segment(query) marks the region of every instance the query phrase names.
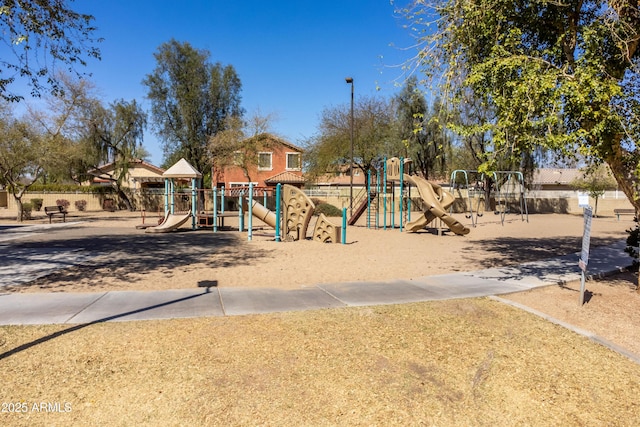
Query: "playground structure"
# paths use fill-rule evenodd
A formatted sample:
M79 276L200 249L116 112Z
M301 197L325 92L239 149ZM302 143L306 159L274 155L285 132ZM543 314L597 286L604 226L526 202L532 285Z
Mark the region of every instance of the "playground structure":
M183 158L164 172L163 176L165 180L164 215L163 221L158 225L154 227L144 227L148 233L159 233L172 231L177 229L187 222L190 217L192 220L192 229L196 229L197 181L202 178L202 174L198 171ZM191 198L190 209L176 209L176 180L191 180L191 189L190 194ZM185 197L188 199L189 195L182 194L181 198Z
M316 206L300 188L285 184L274 188L257 188L251 183L247 186L206 190L199 190L196 183L203 175L182 159L163 174L165 178L165 201L163 221L156 227L145 227L147 232L167 232L177 229L191 219L191 228L212 226L214 232L223 227L225 218L238 217L238 231L244 231L245 213L250 210L247 229L248 241L252 239L253 227L252 220L254 216L268 226L275 229L275 241L293 241L306 239L309 224ZM363 213L367 212L367 227L371 228L373 222L379 227L381 209L383 216L383 227L387 229L387 213L390 213L389 227L396 228L396 205L399 215L398 225L401 231L417 232L435 223L440 235L443 225L456 234L462 235L468 234L470 230L451 215L456 197L441 186L414 175L405 173L405 168L411 166L411 160L395 157L384 161L381 168L377 170L374 188L369 170L366 190L348 222L344 208L342 226L333 223L325 216L318 217L311 239L323 242L344 243L346 224L354 225ZM451 174L451 188L459 193L464 206L464 214L476 226L478 217L482 216L480 195L495 194L496 213L504 226L505 215L517 206L523 221L528 219L523 173L512 171L493 172L489 181L482 175L473 186L469 186L469 175L474 172L457 170ZM179 192L176 198L175 179L191 180L190 192ZM417 219L411 220L412 204L422 211ZM237 210L227 209L227 203L237 197ZM419 197L414 201L411 196L411 187L417 188ZM268 198L275 199L275 206L270 209L267 205ZM488 192L481 186L483 182L491 182ZM396 204L396 184L398 184L400 197ZM257 202L261 192L264 204ZM466 190L466 201L462 193L462 189Z
M403 179L417 187L420 196L426 205L422 215L414 221L405 223L406 231L415 232L425 228L430 223L436 219L438 219L447 225L450 230L459 235L466 235L471 231L446 212L455 200L453 195L438 185L429 182L418 176L405 175Z
M235 187L229 190L215 188L211 191L213 208L211 212L203 212L199 214L199 222L213 227L213 231L217 232L219 227L224 226L224 217L238 216L238 227L240 231L244 230L244 213L245 206L251 208L251 213L248 217L247 231L249 240L252 240L253 228L252 218L255 217L268 226L275 229L275 241L294 241L306 239L309 225L315 209L315 205L307 195L299 188L286 184L278 184L275 189L269 188L257 188L250 184L246 187ZM317 220L312 236L312 240L328 243L339 243L345 239L341 238L343 227L334 224L322 214ZM235 207L238 211L225 211L225 205ZM266 206L273 200L275 205L273 211ZM235 200L230 204L229 197L232 193ZM262 192L263 204L257 202ZM218 200L223 210L218 210ZM268 194L275 192L275 196Z
M366 227L371 228L396 228L405 229L410 232L416 232L434 223L439 235L443 224L456 234L463 235L469 233L469 229L453 218L454 206L460 208L473 227L477 225L478 219L484 215L485 199L490 200L495 207L494 213L499 216L503 226L507 215L518 210L523 221L528 220L524 179L521 172L513 171L496 171L487 176L478 172L457 170L452 173L450 186L451 192L441 186L410 173L411 160L395 157L384 160L381 167L375 171L375 180L369 170L367 177L367 188L356 196L354 211L348 222L352 226L366 213ZM422 215L417 219L411 220L411 216L417 209ZM419 197L412 197L411 193L412 187L417 189ZM395 189L399 188L399 198ZM382 227L380 219L382 214Z
M444 224L454 233L462 235L469 233L469 229L448 214L447 210L455 200L452 194L445 190L440 186L425 180L416 175L411 175L404 172L411 167L411 160L394 157L384 161L381 168L377 170L375 184L372 184L371 171L367 176L367 182L366 193L360 195L353 213L348 222L352 226L367 211L367 227L371 228L374 223L376 228L380 227L380 213L383 219L383 228L396 228L396 206L399 216L398 225L401 231L405 228L410 232L416 232L425 228L434 221ZM411 208L412 204L411 189L412 185L417 188L419 196L418 204L422 212L418 218L411 222ZM396 202L396 186L398 186L400 195L398 202Z
M253 215L268 226L275 228L275 241L285 240L290 241L306 239L307 231L315 206L302 190L290 185L278 185L275 190L276 207L274 212L267 208L267 193L273 189L255 189L251 183L246 187L235 187L228 190L228 195L237 194L237 211L226 210L225 189L214 188L209 192L198 188L198 182L203 176L184 159L182 159L162 174L165 179L164 215L159 225L155 226L141 225L147 233L159 233L168 232L178 229L191 219L191 228L194 230L200 227L212 226L215 233L219 226L224 226L224 218L237 217L239 230L244 231L244 207L251 207L251 212L248 216L248 240L252 239L252 221ZM340 243L342 227L335 225L322 214L317 222L311 239L322 242ZM176 180L191 180L190 192L186 193L176 190ZM264 205L253 198L263 192ZM211 210L207 212L207 193L211 195ZM220 209L218 209L218 194L220 198Z

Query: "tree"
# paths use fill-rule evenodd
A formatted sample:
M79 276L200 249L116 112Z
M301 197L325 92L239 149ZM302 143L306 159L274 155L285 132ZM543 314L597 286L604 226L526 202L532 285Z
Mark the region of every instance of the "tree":
M230 165L234 165L242 169L248 182L252 182L251 172L258 163L259 151L271 149L274 139L271 124L274 119L274 114L264 115L257 111L246 120L236 116L228 117L225 129L219 132L211 138L209 147L214 168L219 171Z
M583 175L573 180L570 184L572 188L587 192L591 198L595 199L595 205L593 215L597 217L598 199L604 195L605 191L616 187L616 183L611 174L610 169L605 165L602 164L583 170Z
M57 96L63 88L57 78L57 65L64 64L70 72L77 63L85 67L89 58L100 59L100 50L94 45L102 39L94 39L92 35L96 30L92 23L94 16L78 13L68 7L68 1L62 0L37 1L32 0L3 0L0 4L0 27L2 34L0 39L14 59L10 60L8 55L4 55L0 61L0 97L5 100L16 101L23 99L23 95L11 91L10 87L17 79L26 78L31 89L31 95L39 97L45 90Z
M358 168L364 172L375 169L375 165L385 156L396 156L403 152L402 144L395 131L395 113L393 104L384 98L376 97L361 97L354 104L354 167ZM310 176L341 171L346 165L348 169L350 162L350 106L343 105L338 107L327 108L322 112L321 121L319 127L320 133L312 139L308 145L307 154L305 160L308 164Z
M154 55L157 65L153 73L147 75L143 82L148 88L147 96L151 101L151 120L154 129L164 144L165 166L168 166L183 157L202 173L210 170L212 163L207 151L210 138L226 128L230 117L242 118L243 112L240 103L241 82L232 65L223 66L219 63L214 64L208 63L210 55L208 51L195 49L188 43L180 43L173 39L160 46Z
M109 180L115 189L120 198L129 210L135 210L122 185L127 178L130 164L140 158L143 152L142 145L144 130L146 123L146 114L135 100L128 102L124 100L118 100L106 108L100 103L96 103L90 110L85 112L86 128L81 142L89 155L84 157L84 161L91 165L91 173ZM107 174L101 166L106 163L113 163L114 169Z
M428 3L423 0L413 2L404 12L423 43L416 63L430 75L443 81L442 94L450 103L459 104L462 94L469 90L495 113L495 118L475 126L489 133L492 140L491 156L481 165L483 170L495 169L495 160L501 157L522 158L522 153L532 153L540 146L560 151L568 155L577 153L588 159L605 161L611 168L615 179L636 209L640 208L640 155L636 142L640 139L638 85L640 66L640 17L637 0L552 2L540 0L514 1L500 0L445 0ZM425 32L419 33L427 25L431 25Z
M414 75L409 77L400 93L396 98L397 120L400 137L405 146L405 156L413 159L417 169L421 172L425 179L436 178L442 178L447 172L447 161L451 146L451 138L448 134L447 125L447 112L441 102L437 98L430 112L423 93L418 87L417 77Z
M47 98L48 107L47 112L30 110L30 116L33 124L38 127L40 133L45 138L59 143L61 149L66 149L67 155L59 156L59 161L47 164L42 175L59 179L73 179L79 183L97 175L109 180L128 209L134 209L122 186L127 174L130 163L138 159L143 152L142 148L143 134L146 123L146 114L135 100L129 102L122 100L114 102L107 107L95 96L93 83L85 79L75 79L68 75L62 75L58 77L62 87L61 96ZM114 170L107 174L101 167L106 163L114 163Z
M64 144L60 136L45 135L37 131L32 124L31 120L14 118L7 105L3 104L0 107L0 182L14 197L18 209L17 216L17 221L21 222L23 218L23 205L22 198L29 187L37 181L48 167L53 167L68 155L68 144Z

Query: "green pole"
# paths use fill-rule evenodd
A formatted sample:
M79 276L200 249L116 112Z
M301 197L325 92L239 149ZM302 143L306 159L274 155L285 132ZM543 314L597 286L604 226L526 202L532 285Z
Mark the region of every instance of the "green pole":
M191 208L192 216L192 230L196 230L196 225L197 205L197 201L196 182L196 178L192 178L192 210Z
M238 201L239 208L238 215L239 226L239 230L241 233L244 229L244 216L242 199L244 194L243 190L239 192Z
M213 189L213 231L217 233L217 189L215 186Z
M403 180L404 168L404 158L400 156L400 185L399 183L400 189L400 196L399 217L400 217L399 222L400 231L402 232L403 230L403 200L404 196L403 189L404 189L403 185L404 179Z
M367 228L371 228L370 218L371 208L371 188L370 184L371 180L371 170L368 170L367 173Z
M383 175L383 196L384 194L383 201L383 222L384 226L383 229L386 230L387 228L387 160L385 156L384 160Z
M376 169L376 198L378 202L376 212L375 228L378 229L379 227L379 213L380 187L380 168Z
M275 235L275 241L280 243L281 239L280 225L281 219L281 185L279 182L276 187L276 202L275 200L276 208L276 214Z
M220 193L221 199L221 205L220 210L222 214L224 214L225 208L225 188L224 185L221 189L221 195Z
M342 234L341 238L342 244L346 244L346 239L347 219L347 209L343 207L342 222L342 230L341 234Z
M247 209L248 217L248 241L252 241L252 218L253 216L251 211L253 207L253 183L249 183L249 190L248 205Z

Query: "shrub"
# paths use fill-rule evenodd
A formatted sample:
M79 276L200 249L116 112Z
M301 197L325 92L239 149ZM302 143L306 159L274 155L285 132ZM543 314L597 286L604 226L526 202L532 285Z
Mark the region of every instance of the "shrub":
M70 203L68 200L64 199L60 199L56 200L56 206L62 206L65 210L69 207Z
M43 184L37 183L29 187L29 192L62 192L79 193L77 192L95 194L113 194L115 191L113 187L109 186L82 186L75 184Z
M633 265L636 269L638 265L638 258L639 254L637 249L640 243L640 227L637 216L634 219L635 225L633 228L626 230L629 234L626 240L627 247L625 248L625 252L631 256L633 260Z
M29 202L23 202L22 207L21 216L22 220L27 220L31 219L31 215L33 208L33 204Z
M82 200L78 200L74 203L77 210L80 211L85 211L86 209L87 201L83 199Z
M315 208L314 215L320 215L321 213L328 217L342 217L342 211L338 208L328 203L324 202L317 203Z
M30 200L34 210L39 211L41 210L43 203L43 199L41 198L32 198Z

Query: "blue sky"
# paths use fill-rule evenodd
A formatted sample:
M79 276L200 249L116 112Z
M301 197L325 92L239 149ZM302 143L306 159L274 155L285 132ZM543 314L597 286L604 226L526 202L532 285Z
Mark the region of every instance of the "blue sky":
M403 21L394 16L394 7L389 0L240 1L236 0L185 1L181 2L162 0L119 0L99 1L77 0L71 4L76 10L94 15L99 37L106 39L101 43L102 61L90 61L87 69L105 101L137 99L148 111L150 103L145 99L146 89L141 82L155 67L154 53L159 45L173 38L181 42L188 42L196 48L211 51L211 61L234 66L242 82L242 105L249 114L257 110L264 114L275 114L279 119L272 124L275 132L297 145L316 133L320 115L324 108L349 103L351 86L345 83L345 77L353 76L356 96L373 95L389 96L400 90L393 84L401 75L401 69L396 66L414 54L400 49L412 44L408 31L402 28ZM151 161L156 164L162 163L162 148L149 128L145 134L144 146L152 153Z

